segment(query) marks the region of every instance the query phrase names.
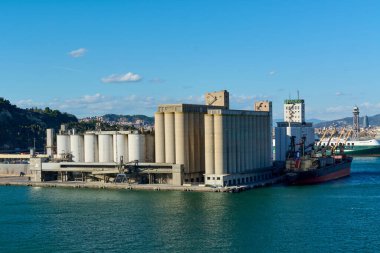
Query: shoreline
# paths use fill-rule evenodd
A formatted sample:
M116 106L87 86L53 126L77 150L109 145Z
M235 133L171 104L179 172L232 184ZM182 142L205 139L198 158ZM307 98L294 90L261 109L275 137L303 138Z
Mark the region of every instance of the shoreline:
M254 184L237 186L225 187L207 187L203 185L186 185L178 186L159 184L139 184L117 183L86 182L60 182L56 181L42 182L33 182L28 180L28 175L23 177L15 176L10 176L0 177L0 186L18 186L41 187L49 187L76 188L99 189L115 189L134 190L157 191L179 191L202 192L230 192L228 193L239 192L249 190L256 188L267 187L280 182L282 178L280 177L269 180L258 182Z

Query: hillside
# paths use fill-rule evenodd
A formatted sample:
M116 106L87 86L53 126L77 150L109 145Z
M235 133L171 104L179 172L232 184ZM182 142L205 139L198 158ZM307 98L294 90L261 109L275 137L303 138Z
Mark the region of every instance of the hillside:
M316 128L327 127L334 125L338 127L352 125L353 119L353 117L348 117L344 118L330 121L326 121L315 124L315 126ZM380 126L380 114L376 114L378 115L370 116L368 117L370 126ZM362 125L363 123L363 118L365 117L360 117L359 120L359 124Z
M107 114L103 116L102 115L104 121L117 122L123 121L126 122L136 122L136 120L143 120L146 124L151 125L155 124L154 123L154 117L151 117L143 115L121 115L111 114Z
M0 151L4 152L17 149L24 150L34 146L34 141L37 150L44 150L46 128L55 128L57 131L62 123L77 122L78 120L74 115L63 113L57 110L53 110L49 108L41 109L34 108L28 109L22 109L12 104L7 100L3 98L0 98Z

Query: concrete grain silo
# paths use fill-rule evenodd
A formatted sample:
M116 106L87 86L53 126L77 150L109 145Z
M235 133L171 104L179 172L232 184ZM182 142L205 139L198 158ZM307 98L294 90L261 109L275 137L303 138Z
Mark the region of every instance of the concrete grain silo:
M75 162L84 162L84 139L83 135L79 135L75 134L76 135L70 135L70 149L72 156L72 160Z
M122 155L124 163L125 162L128 161L128 135L126 134L121 134L117 132L113 135L113 147L114 159L113 157L114 162L118 163L120 162L120 158Z
M146 158L145 149L145 136L141 134L129 134L128 137L128 153L129 151L128 160L131 161L137 160L140 162L145 162L145 156Z
M66 134L58 134L57 137L57 157L59 158L63 158L65 154L69 154L71 150L70 149L70 136Z
M98 162L99 160L98 140L98 136L94 134L85 134L84 137L84 161L87 163L91 163Z
M99 162L102 163L106 163L113 162L114 159L113 154L113 136L110 134L99 134L98 137L98 142L99 158Z

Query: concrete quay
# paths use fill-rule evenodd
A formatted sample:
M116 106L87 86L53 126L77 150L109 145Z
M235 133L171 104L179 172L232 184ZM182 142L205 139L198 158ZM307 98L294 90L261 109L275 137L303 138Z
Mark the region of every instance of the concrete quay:
M282 181L282 177L280 177L269 180L262 181L247 185L224 187L207 187L203 185L196 185L186 184L181 186L177 186L161 184L139 184L117 183L88 182L77 182L73 181L67 182L54 181L42 182L33 182L29 181L29 177L27 175L23 177L15 176L4 176L0 177L0 186L19 186L42 187L53 187L76 188L105 189L143 190L156 191L178 191L201 192L227 192L234 193L252 189L256 188L269 186L278 183Z

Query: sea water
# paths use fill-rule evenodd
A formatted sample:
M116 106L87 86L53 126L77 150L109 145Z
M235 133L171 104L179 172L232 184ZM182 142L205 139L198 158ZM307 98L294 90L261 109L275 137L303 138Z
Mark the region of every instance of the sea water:
M0 252L380 252L380 158L354 158L351 176L340 180L312 186L293 187L277 186L257 189L236 194L222 193L167 192L132 191L128 190L80 189L23 187L6 186L0 188Z

